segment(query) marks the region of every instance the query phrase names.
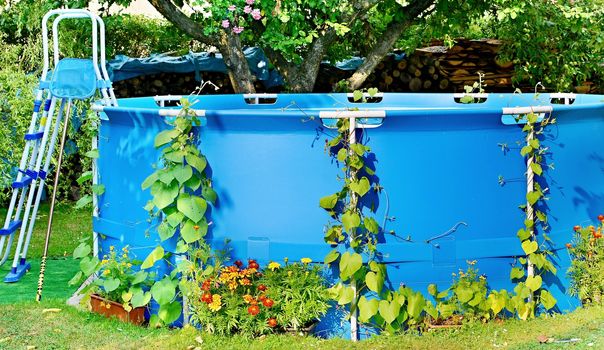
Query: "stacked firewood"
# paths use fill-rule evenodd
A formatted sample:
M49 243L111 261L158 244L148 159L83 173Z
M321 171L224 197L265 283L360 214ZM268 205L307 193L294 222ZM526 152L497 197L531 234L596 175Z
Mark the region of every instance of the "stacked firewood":
M496 40L470 40L460 39L451 47L444 46L441 42L433 42L431 46L418 49L411 55L393 54L387 55L367 79L363 87L375 87L384 92L454 92L463 91L464 85L471 85L479 80L479 73L483 74L482 79L484 88L489 92L506 91L513 91L512 82L514 67L512 63L498 61L497 56L501 43ZM194 73L160 73L135 78L115 83L116 93L119 97L131 97L170 94L189 94L201 85L195 78ZM330 92L335 90L339 82L350 77L354 71L339 69L331 65L323 64L316 80L314 92ZM210 81L220 89L207 85L201 93L212 94L216 93L225 94L234 92L227 74L211 72L201 72L202 81ZM256 81L257 92L277 92L284 91L283 87L266 89L261 81Z
M432 58L439 63L438 67L440 74L448 80L457 92L463 89L463 85L470 85L479 80L479 73L481 73L483 85L487 91L512 91L512 78L514 74L514 66L512 62L501 61L496 58L501 45L500 41L491 39L477 40L472 40L458 39L453 47L449 47L444 46L439 42L435 42L432 46L416 50L415 55L426 56Z

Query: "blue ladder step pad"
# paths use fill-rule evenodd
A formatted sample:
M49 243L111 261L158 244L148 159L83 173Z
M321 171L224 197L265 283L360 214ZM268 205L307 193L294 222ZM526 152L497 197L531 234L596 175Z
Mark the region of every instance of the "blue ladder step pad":
M25 134L24 138L28 141L33 140L37 140L42 138L44 134L44 131L39 131L41 132L37 132L29 134Z
M22 188L28 185L32 182L32 178L29 176L24 176L21 181L14 181L12 184L12 188L16 189L21 188Z
M17 229L21 226L22 222L21 220L16 220L18 221L12 221L7 228L4 228L0 229L0 236L3 236L12 234Z

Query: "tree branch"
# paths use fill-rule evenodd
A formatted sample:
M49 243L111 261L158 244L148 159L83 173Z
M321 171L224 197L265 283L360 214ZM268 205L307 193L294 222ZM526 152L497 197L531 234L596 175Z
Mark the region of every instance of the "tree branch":
M392 21L387 27L384 33L380 36L380 40L372 47L371 51L367 54L365 59L352 76L347 81L349 90L356 90L364 83L367 78L375 69L392 48L405 29L412 25L415 19L434 4L436 0L420 0L413 3L408 6L406 15L404 19Z
M203 34L203 27L185 14L173 3L169 0L148 0L165 18L176 25L179 29L183 30L186 34L207 45L213 46L217 46L218 38L211 36L207 36Z

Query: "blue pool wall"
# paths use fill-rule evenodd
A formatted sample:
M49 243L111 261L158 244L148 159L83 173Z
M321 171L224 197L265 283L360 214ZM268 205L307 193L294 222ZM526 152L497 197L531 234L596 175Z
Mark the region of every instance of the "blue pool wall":
M524 137L521 125L502 124L502 107L552 105L549 95L490 94L484 103L460 104L449 94L384 94L380 103L353 104L345 94L278 95L275 104L247 104L242 95L191 96L195 108L206 110L205 126L201 128L199 147L208 160L209 172L219 199L217 205L208 210L211 224L207 239L219 247L228 238L236 258L256 258L259 262L296 260L306 256L319 263L331 248L323 240L323 230L330 217L317 204L321 197L335 192L341 185L336 178L342 174L340 165L326 154L325 139L334 134L317 115L319 111L352 108L387 111L381 126L360 130L357 137L371 147L379 183L386 190L374 198L378 223L385 221L384 232L395 231L398 237L410 237L411 242L386 234L380 248L388 265L389 284L394 288L405 285L425 293L429 283L437 283L442 290L451 284L453 273L466 268L466 261L477 261L476 266L488 279L489 286L494 289L513 289L508 273L516 258L524 255L515 232L523 226L524 214L518 207L526 201L525 160L519 153ZM544 280L557 300L559 311L570 311L579 305L578 300L569 296L566 272L570 263L565 244L572 240L572 226L595 224L597 215L604 211L604 157L600 151L604 134L604 95L577 95L572 105L553 104L556 123L547 127L541 144L549 148L546 161L555 167L545 171L543 185L549 189L546 204L557 274ZM159 154L153 147L155 135L170 126L158 114L159 107L152 97L119 100L120 108L105 110L100 129L98 170L106 191L99 199L100 216L94 220L94 229L102 235L101 248L105 252L110 245L128 245L142 259L160 242L144 206L151 197L149 191L141 191L141 184L157 164ZM464 222L452 234L432 240L460 222ZM162 243L168 251L173 251L176 243L174 239ZM158 272L169 271L170 265L158 267Z

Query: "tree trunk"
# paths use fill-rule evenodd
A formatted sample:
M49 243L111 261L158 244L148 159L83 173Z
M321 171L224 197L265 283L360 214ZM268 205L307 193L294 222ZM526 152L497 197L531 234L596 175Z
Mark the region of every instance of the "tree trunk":
M384 33L380 36L380 40L375 45L365 59L363 63L347 81L349 90L356 90L360 88L369 76L392 48L401 35L403 31L413 23L415 19L433 4L435 0L419 0L414 2L405 8L406 12L406 19L394 20L389 24Z
M217 47L223 56L224 62L227 68L228 75L233 89L236 93L254 93L255 91L254 83L255 77L251 74L248 63L243 52L240 39L238 35L230 32L222 32Z
M149 0L152 5L168 20L173 23L180 29L190 36L207 45L216 46L223 56L230 80L234 90L237 93L251 93L255 92L254 83L254 79L242 49L239 37L235 33L222 31L219 35L205 36L201 25L186 15L170 0Z

